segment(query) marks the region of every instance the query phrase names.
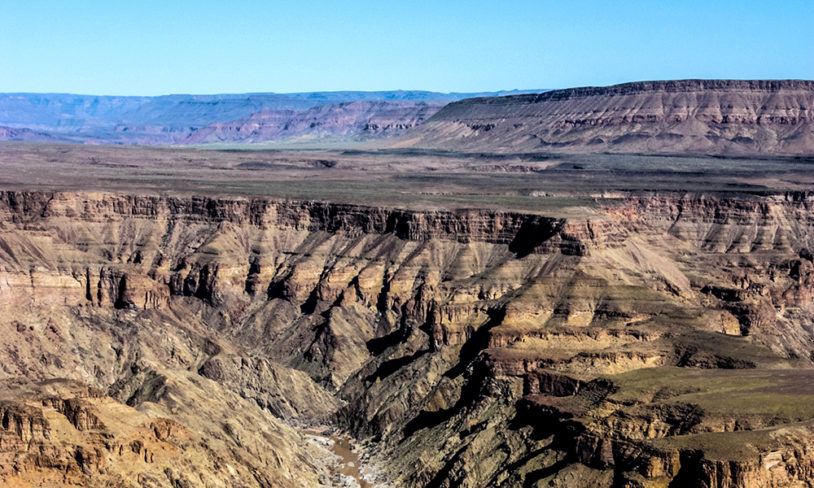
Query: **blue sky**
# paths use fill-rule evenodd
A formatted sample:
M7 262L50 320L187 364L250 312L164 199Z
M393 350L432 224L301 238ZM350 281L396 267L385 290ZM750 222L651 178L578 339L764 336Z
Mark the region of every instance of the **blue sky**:
M401 2L367 1L120 1L0 0L0 91L59 92L125 95L152 95L172 93L227 93L275 91L424 89L442 91L474 91L602 85L646 79L708 78L814 78L814 0L561 1L417 1Z

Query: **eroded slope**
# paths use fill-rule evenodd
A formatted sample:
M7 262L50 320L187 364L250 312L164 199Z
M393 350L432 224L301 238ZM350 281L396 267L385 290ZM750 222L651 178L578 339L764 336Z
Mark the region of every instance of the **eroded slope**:
M633 195L568 219L494 210L425 211L261 199L142 196L80 193L4 192L0 201L0 300L4 338L2 369L9 412L24 412L3 422L4 480L22 483L61 479L65 482L172 485L179 478L190 485L305 486L334 482L324 458L292 424L333 422L374 446L374 459L395 486L662 485L672 482L724 486L762 486L804 481L810 474L811 377L814 207L810 193L766 195ZM87 406L82 429L52 420L72 402ZM176 422L184 438L160 439L151 423ZM119 458L136 439L157 455ZM97 388L92 399L82 400L87 387ZM162 452L176 452L171 466ZM55 377L82 383L51 383Z
M536 95L522 95L499 98L476 98L451 103L424 124L403 137L398 146L441 148L454 150L520 152L524 151L662 153L675 154L736 154L811 155L814 151L814 131L811 112L814 102L814 82L798 80L769 81L759 80L681 80L631 83L606 87L591 87L552 91Z

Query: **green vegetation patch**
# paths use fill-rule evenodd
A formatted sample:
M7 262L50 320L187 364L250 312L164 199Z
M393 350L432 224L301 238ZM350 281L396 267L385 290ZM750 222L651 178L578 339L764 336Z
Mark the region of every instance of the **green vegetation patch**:
M664 367L660 368L643 369L608 377L618 388L608 399L624 403L654 402L695 404L701 407L707 415L737 418L756 416L790 422L805 420L814 418L814 369L707 369Z

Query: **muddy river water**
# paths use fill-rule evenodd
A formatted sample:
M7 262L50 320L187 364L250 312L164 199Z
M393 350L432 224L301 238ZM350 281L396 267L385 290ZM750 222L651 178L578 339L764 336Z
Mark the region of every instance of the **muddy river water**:
M312 436L317 442L336 456L336 462L330 469L332 476L340 475L347 480L349 478L355 481L360 488L374 488L376 485L365 479L362 472L360 460L360 451L349 437L341 435L332 435L322 431L309 429L306 432Z
M333 444L331 449L341 460L340 465L337 469L338 472L344 475L355 479L361 488L373 488L372 484L363 479L360 469L360 465L358 451L354 451L351 443L346 437L332 436Z

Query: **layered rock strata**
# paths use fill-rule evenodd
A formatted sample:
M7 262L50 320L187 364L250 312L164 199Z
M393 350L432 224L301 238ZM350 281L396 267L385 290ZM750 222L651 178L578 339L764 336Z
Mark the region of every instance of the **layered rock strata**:
M799 80L679 80L628 83L606 87L589 87L550 91L536 95L521 95L498 98L474 98L451 103L421 126L407 134L399 145L469 151L619 152L685 154L735 154L814 155L814 131L811 112L814 105L814 82Z
M0 196L0 329L5 337L0 370L8 382L2 409L6 480L68 476L75 483L136 484L148 478L154 486L176 486L180 470L189 486L213 486L214 479L251 486L312 486L332 483L330 472L294 425L331 422L376 448L374 458L395 486L662 486L669 483L712 486L777 486L804 481L810 472L810 389L804 379L811 375L814 199L808 192L772 196L673 194L634 194L568 218L496 210L418 211L312 202L240 198L167 197L85 193L3 192ZM150 452L173 449L184 456L183 467L165 466L157 454L150 465L120 463L106 444L131 443L135 435ZM150 424L173 421L189 440L166 443ZM59 447L45 436L62 416L72 427L60 430L75 448ZM35 461L42 449L60 449L53 463ZM53 378L76 382L49 394ZM73 392L78 387L95 393L89 400Z

